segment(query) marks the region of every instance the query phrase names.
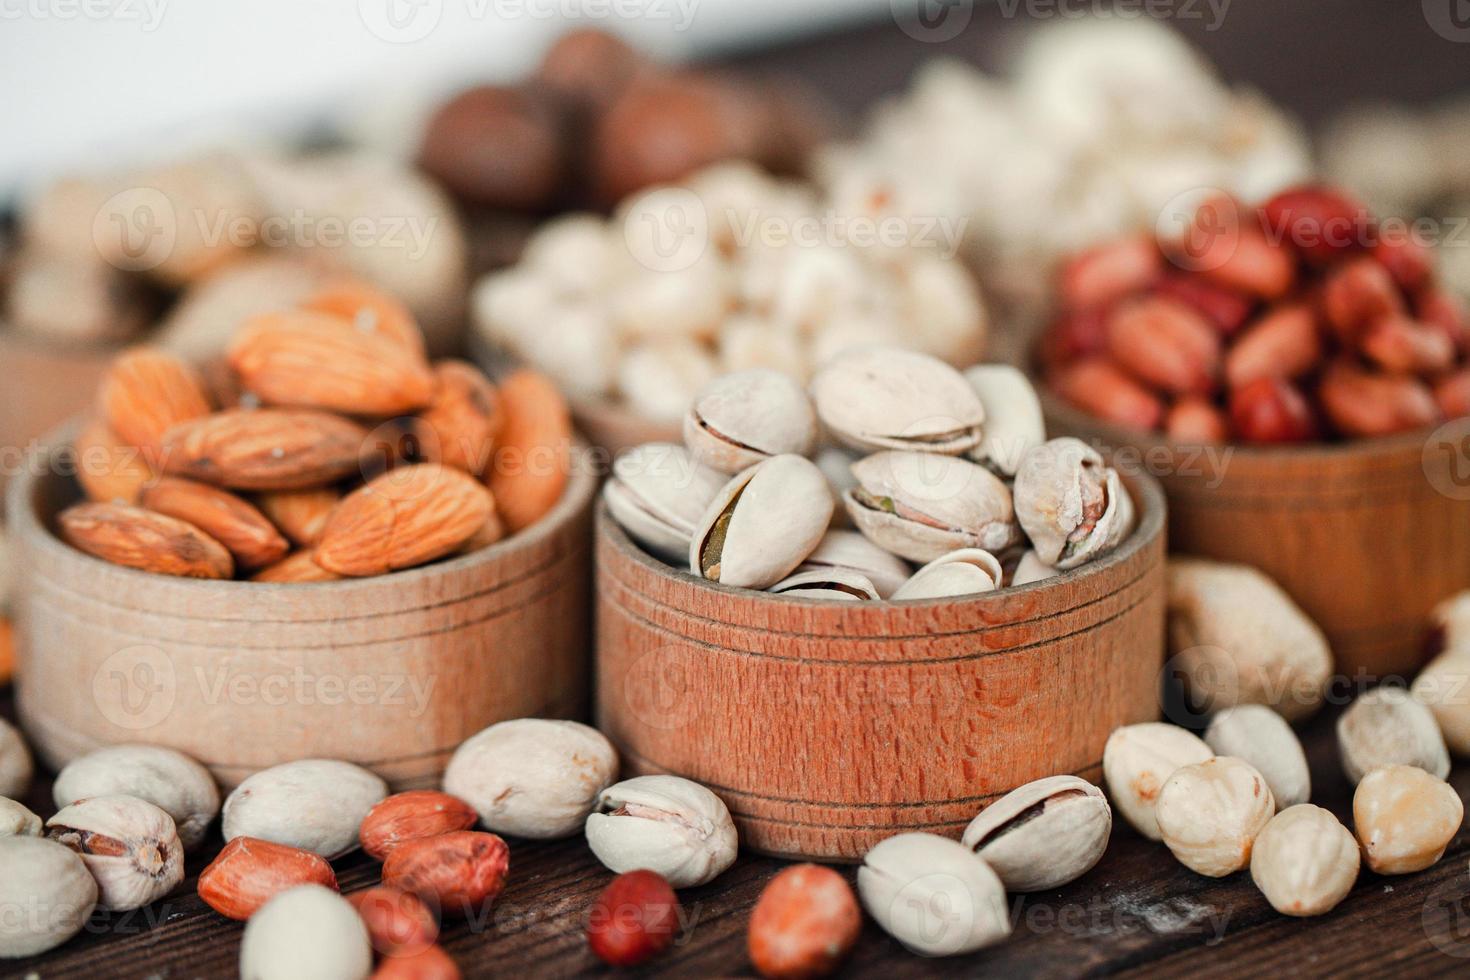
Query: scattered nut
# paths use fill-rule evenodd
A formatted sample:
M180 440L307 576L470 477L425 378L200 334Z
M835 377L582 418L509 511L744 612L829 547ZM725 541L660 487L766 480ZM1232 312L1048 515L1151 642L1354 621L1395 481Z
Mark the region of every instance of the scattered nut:
M1064 775L1035 780L1012 791L982 810L967 827L961 842L985 860L1009 891L1028 892L1049 890L1075 880L1096 865L1106 850L1112 827L1111 809L1101 790L1076 776Z
M1214 716L1204 736L1205 741L1216 755L1240 758L1254 767L1261 773L1272 793L1278 812L1308 802L1311 794L1310 775L1303 747L1288 723L1276 711L1261 705L1245 704L1225 709Z
M24 805L12 799L0 797L0 838L15 836L42 836L42 821Z
M220 795L214 779L205 767L177 750L153 745L119 745L99 749L73 760L57 776L52 789L53 800L58 807L65 807L85 798L108 795L121 795L139 798L163 809L175 822L180 839L186 851L194 850L203 842L207 829L220 810Z
M98 885L82 860L73 850L48 840L29 836L0 837L0 864L6 871L0 878L0 907L13 910L30 910L25 916L12 914L0 917L0 958L21 958L45 952L65 942L80 931L96 906Z
M333 890L309 883L295 887L277 895L248 920L241 942L240 975L245 980L304 980L308 978L364 980L372 971L372 949L365 924L351 905Z
M423 900L413 893L384 886L376 886L346 896L348 901L363 919L376 952L395 958L413 956L433 946L440 932L438 921Z
M969 953L1004 940L1012 931L1003 884L983 859L959 842L927 833L907 833L888 838L867 852L858 873L858 891L865 909L889 935L917 954L928 956L949 956Z
M454 959L442 948L436 945L432 945L422 950L408 955L391 955L384 958L372 976L372 980L460 980L461 973Z
M1434 659L1422 669L1411 687L1412 698L1430 708L1449 751L1458 756L1470 756L1470 658L1463 647L1459 647L1460 652L1448 652Z
M829 868L809 863L784 868L765 886L750 917L747 944L749 959L762 976L776 980L822 977L835 972L851 950L861 930L862 918L857 900L843 875Z
M342 761L313 759L287 763L261 771L242 781L223 803L223 835L227 841L246 836L305 849L332 860L358 847L358 829L371 808L388 795L386 783L368 770Z
M201 899L218 913L228 918L242 921L247 920L275 895L302 884L314 884L337 890L338 886L333 869L322 856L298 848L249 837L236 837L227 844L198 877L197 891Z
M1291 916L1314 916L1327 913L1347 896L1357 879L1360 863L1359 847L1352 834L1328 810L1308 804L1297 804L1284 809L1270 820L1255 840L1250 861L1251 878L1277 911Z
M590 848L605 866L618 873L647 867L663 876L676 889L709 883L732 864L737 854L737 831L725 803L712 792L697 783L674 776L654 775L636 777L605 788L597 797L598 810L587 817L585 831Z
M1162 840L1155 811L1160 791L1172 774L1181 767L1206 761L1215 755L1207 744L1187 730L1172 725L1151 722L1122 727L1111 734L1104 748L1103 768L1106 785L1114 805L1140 834L1151 840Z
M1402 688L1382 686L1362 694L1339 718L1337 727L1338 743L1344 771L1355 785L1370 771L1379 767L1393 765L1415 766L1443 780L1450 772L1450 761L1446 745L1432 711Z
M34 766L30 752L18 730L0 717L0 796L11 798L23 797L30 784Z
M509 850L504 840L494 834L470 831L457 831L403 842L389 854L383 866L383 885L416 894L441 915L471 918L484 912L503 890L509 869Z
M382 862L392 851L406 841L457 831L471 829L478 819L476 812L468 803L450 794L426 790L415 790L392 795L375 805L363 820L359 832L359 839L364 852Z
M599 895L589 912L586 931L590 949L603 962L616 967L637 966L658 956L672 945L680 926L680 907L672 887L659 875L649 870L635 870L618 875Z
M47 837L76 851L99 886L98 907L112 912L140 908L166 895L184 879L183 848L171 816L151 803L134 797L113 795L88 798L64 807L46 822Z
M1360 781L1353 800L1353 812L1356 835L1368 866L1375 872L1386 875L1412 873L1434 865L1460 828L1463 818L1463 804L1457 792L1444 781L1417 767L1402 765L1390 765L1370 771Z
M1196 872L1212 877L1223 877L1249 865L1254 840L1275 813L1275 802L1262 774L1242 760L1230 757L1218 757L1178 768L1160 790L1155 813L1162 840L1179 861Z

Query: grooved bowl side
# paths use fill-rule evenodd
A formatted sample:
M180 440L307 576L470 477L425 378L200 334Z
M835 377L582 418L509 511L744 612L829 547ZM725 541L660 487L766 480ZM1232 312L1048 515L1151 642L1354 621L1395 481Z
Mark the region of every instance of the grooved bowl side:
M94 559L64 544L50 529L55 513L76 497L74 483L39 459L9 487L9 508L20 560L18 709L32 742L53 768L101 745L138 741L174 746L207 764L226 787L271 764L306 757L338 758L366 765L400 788L434 785L458 742L496 721L522 716L581 717L586 708L590 511L597 478L588 471L574 474L561 501L541 522L517 536L467 556L381 577L298 586L188 580L139 572Z
M1379 678L1410 673L1423 663L1423 642L1432 608L1445 598L1470 587L1470 453L1470 421L1455 423L1449 439L1427 431L1386 438L1300 447L1180 447L1153 434L1135 433L1097 421L1051 395L1042 393L1049 430L1076 435L1115 457L1131 455L1142 469L1158 478L1169 502L1169 540L1172 551L1253 565L1275 579L1326 632L1341 672Z
M632 773L671 772L700 781L721 795L738 821L743 845L768 854L855 861L874 843L897 832L924 830L957 836L982 805L1026 781L1063 772L1098 780L1103 746L1113 727L1156 718L1164 642L1164 498L1157 484L1146 476L1127 480L1140 511L1139 528L1114 554L1048 582L964 599L842 604L789 598L722 587L671 568L641 552L599 505L597 517L597 713L599 725L618 746Z

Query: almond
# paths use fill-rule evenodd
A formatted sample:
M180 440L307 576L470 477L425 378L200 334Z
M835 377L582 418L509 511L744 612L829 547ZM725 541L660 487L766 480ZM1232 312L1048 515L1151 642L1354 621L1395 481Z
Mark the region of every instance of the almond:
M517 532L537 521L560 500L569 478L572 429L567 403L553 383L543 375L529 370L518 370L502 383L499 392L506 419L487 480L498 513L509 531Z
M483 485L460 470L433 463L411 465L385 473L344 498L327 524L316 550L316 561L330 571L349 576L375 575L418 565L454 552L479 531L493 512L493 499Z
M342 495L334 487L290 491L272 491L257 496L257 503L266 516L295 544L302 547L310 547L315 544Z
M268 519L252 505L234 494L194 481L165 476L142 492L141 504L150 510L185 521L197 527L229 549L239 569L255 569L274 564L284 558L289 550L289 544Z
M307 410L235 409L183 424L166 433L163 445L163 465L168 472L215 485L247 490L303 489L333 483L356 471L367 432L361 426L333 414Z
M1241 387L1260 377L1295 378L1314 368L1323 354L1315 314L1305 303L1275 308L1244 331L1225 357L1225 373L1231 387Z
M123 444L100 418L94 418L83 425L74 443L77 477L89 499L98 502L136 503L144 486L155 478L142 450Z
M108 503L85 503L72 506L58 516L57 521L63 538L80 550L112 563L155 573L196 578L227 579L233 576L233 561L228 551L219 543L192 524L134 506Z
M425 344L422 333L408 307L395 298L359 280L344 279L328 283L299 305L304 310L332 315L348 321L355 329L394 341L420 359L424 357Z
M281 561L258 572L250 579L255 582L282 584L294 584L339 581L340 576L323 568L316 563L314 551L307 550L294 553Z
M474 366L463 361L441 361L435 368L437 388L433 402L418 416L415 428L424 458L456 467L474 475L484 474L491 462L496 439L504 423L499 397L493 384Z
M110 365L103 377L98 396L99 411L109 428L125 443L147 450L155 449L163 435L176 424L210 414L211 406L202 379L194 369L174 355L150 348L137 348L122 353Z
M475 809L459 798L439 791L418 790L399 793L386 798L372 808L362 822L358 836L364 852L381 862L398 846L406 841L471 828L479 820Z
M390 416L414 412L433 400L435 379L423 357L390 337L357 328L337 315L305 311L260 315L248 321L235 337L227 356L244 387L270 405L324 409L359 415Z
M333 870L325 859L309 851L249 837L237 837L227 843L218 855L200 874L197 887L200 898L218 913L228 918L244 921L276 894L299 885L316 884L337 890L338 886Z

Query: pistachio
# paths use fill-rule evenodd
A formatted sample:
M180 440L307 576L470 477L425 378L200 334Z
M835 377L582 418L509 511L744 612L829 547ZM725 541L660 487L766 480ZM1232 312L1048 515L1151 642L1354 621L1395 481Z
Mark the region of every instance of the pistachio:
M892 599L899 600L928 599L976 594L1001 589L1003 582L1003 571L999 560L985 550L971 548L956 550L940 557L922 567L892 595Z
M926 563L961 548L978 548L997 553L1009 548L1019 537L1009 488L985 468L960 458L929 453L886 451L871 456L851 466L859 485L844 495L844 504L856 527L878 546L913 562Z
M859 532L837 529L827 532L814 550L798 568L798 572L827 570L856 572L868 580L876 590L880 598L889 598L911 576L909 566L892 554L874 544Z
M0 838L16 836L40 836L42 827L41 819L20 802L0 796Z
M1052 578L1059 574L1057 570L1045 564L1034 550L1027 550L1021 557L1011 578L1010 585L1014 587L1030 584Z
M729 586L764 589L783 579L813 552L827 529L834 508L825 479L813 463L798 455L782 454L758 463L729 480L705 511L696 526L688 554L692 573Z
M1251 855L1250 870L1253 881L1277 912L1293 916L1312 916L1324 914L1339 904L1351 890L1357 878L1360 866L1359 846L1353 836L1330 811L1308 804L1297 804L1284 809L1273 817L1257 837Z
M588 816L585 831L590 848L605 866L617 873L643 868L661 874L674 889L709 883L732 864L737 854L737 832L726 805L714 793L694 782L674 776L654 775L631 778L607 788L598 795L598 811Z
M1358 784L1369 771L1379 767L1393 765L1415 766L1441 779L1449 775L1450 762L1446 745L1433 713L1404 689L1396 687L1378 687L1361 695L1338 720L1337 731L1340 753L1344 770L1351 781Z
M1191 698L1197 706L1218 709L1244 703L1265 703L1291 722L1309 716L1320 707L1332 669L1332 657L1325 636L1276 583L1254 568L1195 559L1171 559L1169 563L1169 638L1173 665L1182 675Z
M1156 808L1157 823L1164 843L1182 864L1208 877L1223 877L1249 865L1254 841L1275 813L1275 802L1263 776L1250 764L1234 757L1218 757L1176 769L1160 791Z
M220 808L220 794L213 778L205 767L182 753L161 746L143 745L120 745L100 749L72 761L57 775L52 794L57 807L65 807L85 798L109 795L131 796L147 801L164 810L175 821L180 839L186 851L196 848L203 842L207 830Z
M879 599L877 589L867 577L858 572L847 569L811 569L795 573L772 586L768 592L795 598L822 599L840 601L875 601Z
M1463 818L1463 804L1457 792L1443 780L1417 767L1402 765L1391 765L1370 771L1359 783L1353 799L1353 811L1356 834L1369 868L1380 874L1405 874L1425 869L1436 863L1460 828Z
M444 775L443 790L473 805L485 826L492 831L535 839L555 839L577 834L595 805L598 793L615 780L618 766L617 752L605 736L589 726L569 721L528 718L496 723L463 742L453 754Z
M1112 825L1111 809L1102 791L1087 781L1067 774L1033 781L1010 792L980 812L966 828L961 843L975 851L994 870L1008 891L1024 892L1041 891L1058 887L1083 875L1099 861L1107 847Z
M1177 768L1211 759L1214 754L1207 744L1185 729L1163 723L1149 722L1118 728L1110 736L1104 748L1103 763L1104 778L1113 804L1139 833L1151 840L1162 840L1155 813L1160 790Z
M1045 426L1040 402L1032 385L1023 372L1004 363L973 366L964 372L964 377L978 396L984 409L983 439L970 453L971 458L988 466L1003 476L1014 477L1027 452L1045 442Z
M1288 723L1272 709L1261 705L1248 704L1228 708L1213 717L1204 737L1206 743L1217 755L1238 757L1254 766L1262 775L1271 791L1279 811L1308 802L1311 794L1309 769L1302 746Z
M365 980L372 971L373 951L367 927L356 909L338 893L320 884L302 884L277 894L248 919L241 942L239 971L242 980Z
M1042 562L1061 570L1073 568L1106 553L1122 541L1132 528L1134 513L1132 502L1116 471L1105 465L1101 455L1077 438L1058 438L1031 449L1020 462L1015 481L1016 516Z
M98 908L119 912L142 907L168 894L182 881L184 873L183 848L171 816L153 804L134 797L115 795L84 799L63 808L46 823L47 837L76 851L99 886Z
M866 910L888 934L916 953L928 956L949 956L969 953L1004 940L1012 931L1003 884L984 859L959 842L927 833L905 833L883 840L866 854L857 876L859 894Z
M1431 710L1448 748L1454 755L1465 756L1470 755L1470 657L1463 653L1448 652L1436 658L1423 668L1411 687L1412 696Z
M986 412L978 396L958 371L933 356L889 347L869 347L850 350L835 357L813 377L810 388L819 418L840 442L859 450L913 450L954 455L969 452L979 444Z
M307 759L279 765L256 773L242 781L224 802L222 831L227 842L243 835L308 850L331 861L357 848L359 825L373 806L388 795L386 783L374 774L351 763L333 760Z
M0 959L32 956L54 948L78 933L88 920L96 904L98 890L96 881L75 852L52 841L30 836L0 837L0 908L9 911L0 918Z
M613 464L612 475L604 487L604 497L611 515L628 534L648 549L665 558L674 559L687 555L695 526L704 512L726 481L725 475L698 463L685 447L667 443L649 443L624 452Z
M683 424L684 442L693 456L703 464L730 475L778 454L788 454L809 455L817 436L816 418L808 397L790 376L771 369L757 369L724 375L707 384L696 396Z
M15 798L24 796L32 777L34 766L30 752L18 730L0 717L0 796Z

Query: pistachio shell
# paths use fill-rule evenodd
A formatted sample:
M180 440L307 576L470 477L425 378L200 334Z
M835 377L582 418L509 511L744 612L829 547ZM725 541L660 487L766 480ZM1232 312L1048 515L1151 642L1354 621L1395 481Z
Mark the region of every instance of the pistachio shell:
M691 572L727 585L764 590L787 576L814 550L829 526L834 506L825 479L813 463L798 455L777 455L736 475L723 487L699 520L688 551Z
M665 775L638 776L605 788L598 796L598 810L587 817L585 835L592 851L605 866L618 873L644 868L660 873L675 888L693 887L713 880L734 862L738 846L737 831L725 803L710 790L689 780Z
M1097 557L1118 545L1132 528L1134 507L1115 470L1105 466L1100 454L1080 440L1068 437L1052 440L1027 452L1017 472L1014 490L1017 516L1041 561L1060 570L1073 568Z
M816 374L810 386L818 415L830 431L843 443L862 450L901 449L955 455L970 451L980 442L985 410L974 390L955 369L932 356L890 347L866 347L839 354Z
M1028 550L1022 556L1013 574L1010 585L1014 587L1035 583L1055 576L1059 574L1057 570L1045 564L1039 557L1034 550Z
M723 475L700 464L685 447L667 443L650 443L635 448L619 456L613 465L612 477L604 487L604 498L612 516L629 535L652 552L672 560L681 560L687 554L696 524L726 481Z
M758 369L723 375L705 386L696 396L682 426L685 445L699 462L730 475L772 456L787 453L806 456L816 440L816 417L808 397L790 376L773 370Z
M859 530L877 545L908 560L924 563L961 548L981 548L993 553L1006 550L1018 540L1010 489L987 469L961 458L927 453L887 451L868 457L851 467L860 486L844 495L845 508Z
M791 597L848 601L879 600L879 595L872 582L860 573L849 569L830 568L817 570L799 571L771 587L768 592Z
M798 571L830 569L854 571L865 577L876 589L880 598L888 599L912 575L909 566L899 558L874 544L857 531L834 529L827 532L814 550L801 565Z
M961 841L987 861L1009 891L1028 892L1046 890L1064 885L1090 870L1103 855L1111 833L1112 812L1102 791L1089 782L1069 774L1034 781L1012 791L979 813L966 828Z
M1045 426L1040 402L1033 387L1023 372L1012 366L1001 363L974 366L964 372L964 377L977 394L984 408L985 418L982 441L969 453L971 458L988 466L1006 476L1014 476L1022 460L1029 451L1045 442Z
M1000 561L983 549L961 549L940 557L921 568L891 596L896 600L925 599L968 595L992 591L1001 587L1003 573Z

